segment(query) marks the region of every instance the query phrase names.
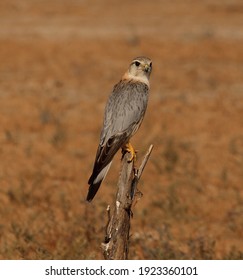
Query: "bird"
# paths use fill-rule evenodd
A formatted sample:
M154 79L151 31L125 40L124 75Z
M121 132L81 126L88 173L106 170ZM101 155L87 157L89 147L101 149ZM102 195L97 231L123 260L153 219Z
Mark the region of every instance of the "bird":
M92 173L88 181L89 188L86 200L90 203L96 194L111 165L113 158L121 147L123 153L130 152L129 161L135 161L136 157L136 152L130 142L131 137L134 135L139 128L143 120L145 113L147 107L150 87L149 79L152 71L152 63L151 59L143 56L140 56L133 59L124 75L122 77L120 81L114 86L106 104L103 122L103 127L101 131L99 144L97 150Z

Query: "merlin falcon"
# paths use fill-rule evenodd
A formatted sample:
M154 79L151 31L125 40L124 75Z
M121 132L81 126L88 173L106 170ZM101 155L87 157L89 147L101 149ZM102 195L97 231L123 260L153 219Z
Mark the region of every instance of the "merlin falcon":
M123 153L128 152L130 153L130 157L129 161L135 160L136 154L134 149L130 143L130 139L140 127L147 107L149 91L149 78L152 71L152 60L146 57L136 57L131 63L128 69L120 81L120 82L115 85L106 105L105 110L103 125L92 174L88 182L89 188L86 200L90 202L93 199L97 192L111 165L113 158L120 148L122 149Z

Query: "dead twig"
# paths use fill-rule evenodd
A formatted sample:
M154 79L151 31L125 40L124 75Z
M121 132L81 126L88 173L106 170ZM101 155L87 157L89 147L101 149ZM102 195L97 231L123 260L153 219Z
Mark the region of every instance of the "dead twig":
M106 228L106 232L104 242L102 245L103 252L105 259L114 260L128 259L129 245L130 219L132 215L131 209L136 195L137 190L137 186L143 171L149 158L153 148L153 145L151 145L143 159L141 164L139 168L135 169L133 161L129 163L129 155L125 154L122 160L121 169L118 182L118 189L115 201L112 216L110 213L110 209L109 205L107 209L108 217L108 222Z

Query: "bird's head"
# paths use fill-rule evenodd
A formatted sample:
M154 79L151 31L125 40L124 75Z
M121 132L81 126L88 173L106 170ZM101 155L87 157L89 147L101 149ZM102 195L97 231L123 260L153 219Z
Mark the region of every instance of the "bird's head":
M130 64L128 69L124 75L123 75L122 79L127 80L138 82L141 82L147 84L149 87L149 78L152 71L152 62L150 58L144 57L140 56L142 57L138 57L132 60L131 64Z
M151 59L150 59L146 57L138 57L134 59L133 60L130 65L128 70L129 74L133 76L138 77L144 78L144 76L146 76L148 80L152 71L152 63Z

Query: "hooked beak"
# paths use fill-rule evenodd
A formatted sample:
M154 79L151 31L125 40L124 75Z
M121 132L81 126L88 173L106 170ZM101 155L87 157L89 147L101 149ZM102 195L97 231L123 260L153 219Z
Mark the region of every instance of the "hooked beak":
M145 64L144 69L145 72L149 72L150 68L151 67L147 64Z

